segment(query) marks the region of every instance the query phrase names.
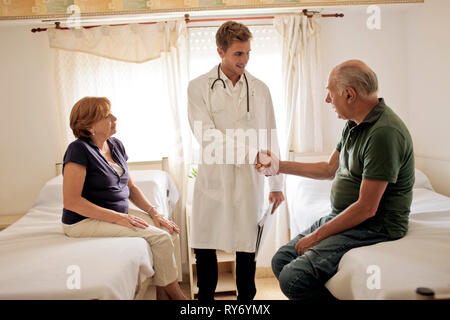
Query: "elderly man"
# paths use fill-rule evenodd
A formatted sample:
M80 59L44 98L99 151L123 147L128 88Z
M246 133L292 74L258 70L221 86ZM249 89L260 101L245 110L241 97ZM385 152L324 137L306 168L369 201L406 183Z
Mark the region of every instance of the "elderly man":
M353 248L401 238L407 231L414 179L414 160L412 140L407 128L401 119L377 96L378 82L376 74L362 61L352 60L343 63L334 68L329 76L326 101L332 105L339 118L348 120L343 130L341 138L328 162L310 163L303 163L280 161L273 156L265 165L256 164L259 171L266 174L278 164L277 173L292 174L317 179L334 179L330 196L332 212L328 215L321 218L277 251L272 260L272 269L278 279L283 292L289 299L319 299L332 297L324 285L336 272L341 257L348 251Z

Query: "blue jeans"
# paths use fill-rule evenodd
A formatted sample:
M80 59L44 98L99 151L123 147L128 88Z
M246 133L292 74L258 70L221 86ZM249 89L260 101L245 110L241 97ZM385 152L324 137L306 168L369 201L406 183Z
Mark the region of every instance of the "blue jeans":
M325 284L337 271L338 265L343 255L348 251L353 248L375 244L379 242L391 240L388 234L383 232L376 232L363 227L357 226L353 228L326 238L300 256L295 249L296 243L303 237L311 233L322 225L333 218L333 216L324 216L312 224L312 226L299 234L287 244L281 247L277 252L272 259L272 269L279 282L281 290L289 299L302 300L319 300L333 297L326 288Z

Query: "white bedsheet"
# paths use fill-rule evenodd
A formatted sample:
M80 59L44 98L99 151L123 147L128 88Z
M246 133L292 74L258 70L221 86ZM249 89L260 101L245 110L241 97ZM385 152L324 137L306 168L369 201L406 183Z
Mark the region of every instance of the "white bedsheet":
M154 274L151 249L143 238L69 238L63 234L61 223L62 205L62 180L61 176L49 181L42 190L34 205L24 217L8 228L0 233L0 299L133 299L145 281ZM132 175L138 185L156 206L157 210L167 216L178 199L178 194L170 178L165 172L156 170L147 171ZM70 266L79 267L81 284L80 289L70 289L66 283L74 273L67 273ZM170 188L169 197L173 196L168 203L164 201Z
M415 292L417 287L427 287L433 289L437 295L444 294L450 294L450 198L434 192L428 182L424 183L416 178L417 183L414 190L408 232L402 239L354 249L350 250L342 257L336 274L325 284L334 296L340 299L417 299ZM331 181L317 181L310 179L296 177L287 181L287 190L291 227L291 239L308 225L320 217L330 213L330 205L329 192L331 185ZM379 274L379 288L373 279Z
M433 289L437 295L450 293L450 210L445 211L425 212L410 215L409 230L406 236L396 241L379 243L375 245L353 249L344 255L339 265L338 272L327 282L326 286L334 296L340 299L417 299L415 292L417 287L427 287ZM371 266L375 266L379 279L379 287L373 280L374 272Z

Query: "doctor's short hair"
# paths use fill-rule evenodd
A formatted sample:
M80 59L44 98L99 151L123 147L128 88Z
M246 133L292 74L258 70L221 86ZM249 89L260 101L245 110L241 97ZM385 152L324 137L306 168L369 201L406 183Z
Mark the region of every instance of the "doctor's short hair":
M70 118L70 128L72 129L73 133L76 138L85 137L89 137L93 134L87 129L91 128L94 123L104 118L110 114L111 110L111 104L110 100L105 97L89 97L89 96L81 99L75 103L71 111Z
M243 24L233 21L228 21L223 23L220 27L216 33L216 43L217 47L225 51L232 45L232 42L236 40L241 41L247 41L253 38L252 34L248 28Z
M335 71L334 82L338 92L341 96L346 88L350 87L354 88L358 95L366 97L372 95L378 91L378 81L376 73L366 65L359 61L349 61L338 66Z

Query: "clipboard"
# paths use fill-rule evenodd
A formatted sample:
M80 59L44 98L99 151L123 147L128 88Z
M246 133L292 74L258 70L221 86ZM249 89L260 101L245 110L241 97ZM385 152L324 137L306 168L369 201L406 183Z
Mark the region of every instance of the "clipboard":
M257 258L262 242L265 240L269 231L272 220L272 211L274 203L270 203L264 214L258 223L257 238L256 242L255 259Z

